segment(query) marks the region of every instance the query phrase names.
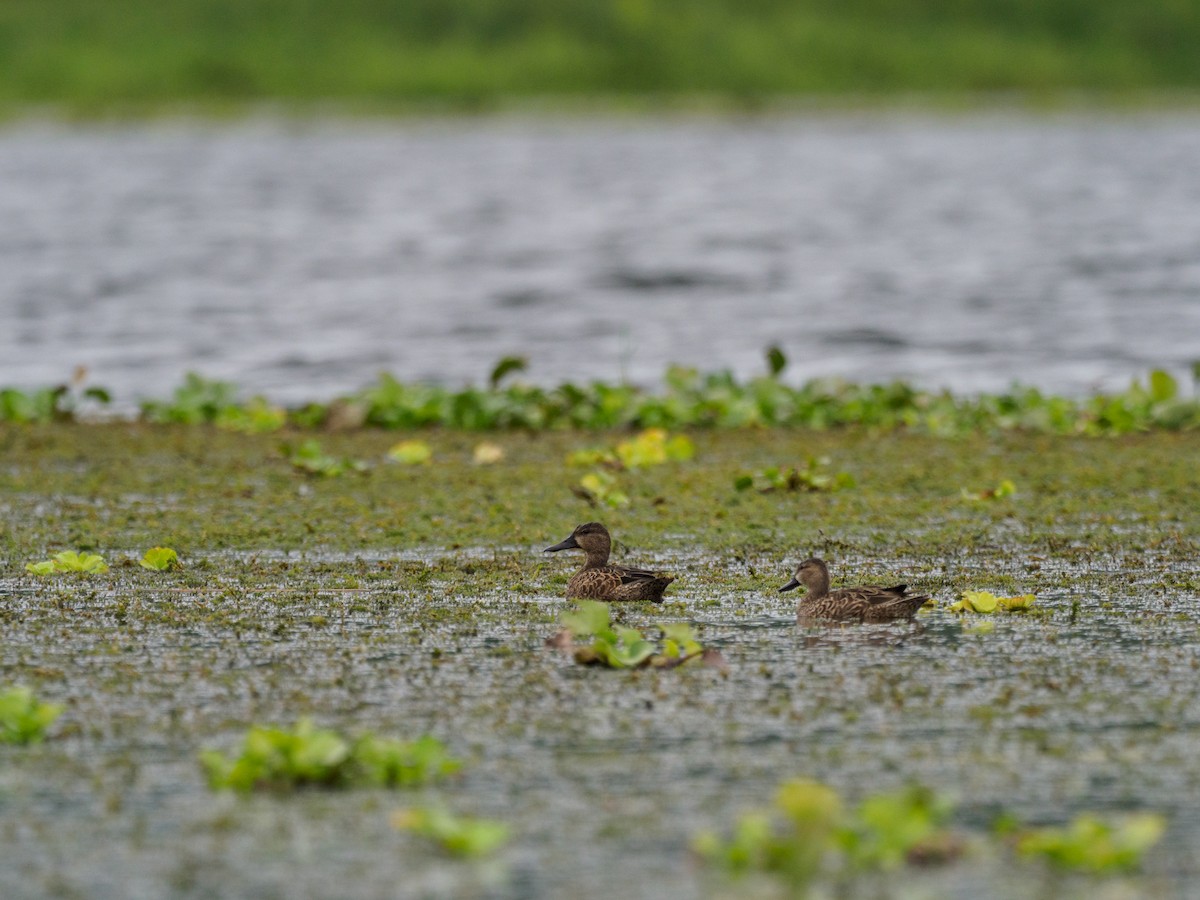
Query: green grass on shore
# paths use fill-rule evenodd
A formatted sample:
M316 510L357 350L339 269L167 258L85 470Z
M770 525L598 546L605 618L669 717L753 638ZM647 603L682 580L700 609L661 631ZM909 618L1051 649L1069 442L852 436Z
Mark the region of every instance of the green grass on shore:
M293 0L8 0L0 6L0 109L47 104L86 114L155 110L181 103L214 107L271 101L299 104L331 101L353 108L484 107L515 97L673 98L702 96L751 105L780 96L887 97L909 92L946 96L995 91L1041 96L1080 91L1118 93L1200 89L1200 6L1168 0L1009 0L837 0L555 0L346 0L340 3Z

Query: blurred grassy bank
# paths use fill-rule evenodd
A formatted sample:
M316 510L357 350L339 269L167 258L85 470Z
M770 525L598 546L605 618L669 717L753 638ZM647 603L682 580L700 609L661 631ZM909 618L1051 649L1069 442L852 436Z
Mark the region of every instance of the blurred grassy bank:
M134 112L186 104L218 108L265 101L291 104L330 101L353 108L484 108L511 100L548 97L562 103L600 96L616 102L669 102L701 96L717 103L751 106L783 97L890 99L911 92L949 98L994 92L1049 99L1080 92L1125 96L1200 89L1200 4L1182 0L775 0L346 0L5 0L0 5L0 108L8 112L45 104L83 114Z

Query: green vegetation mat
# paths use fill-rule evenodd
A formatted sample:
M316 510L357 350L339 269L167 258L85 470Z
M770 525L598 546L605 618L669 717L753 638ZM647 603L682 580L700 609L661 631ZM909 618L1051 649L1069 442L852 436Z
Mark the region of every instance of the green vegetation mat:
M603 96L612 99L709 96L744 105L780 95L887 97L909 92L945 95L1013 91L1036 95L1078 91L1125 92L1200 88L1200 7L1170 0L1021 0L1000 4L983 0L803 0L623 0L619 2L506 0L346 0L337 4L305 0L8 0L0 6L0 105L58 104L84 114L154 110L180 103L220 106L268 100L299 104L333 100L345 105L387 109L435 104L476 109L510 98Z
M920 784L953 805L936 807L949 861L919 868L861 849L833 870L805 869L804 879L858 896L910 888L925 896L1095 896L1115 833L1096 821L1135 812L1130 841L1167 828L1124 887L1139 896L1186 896L1200 875L1195 855L1200 766L1196 759L1200 496L1194 431L1083 437L1007 432L946 437L872 428L691 430L662 439L616 432L349 431L319 436L321 455L356 462L322 474L285 453L314 432L244 434L202 425L0 424L0 686L32 687L46 712L16 693L41 742L0 745L0 894L6 897L401 896L555 897L670 896L780 896L777 874L732 875L697 861L697 835L719 848L746 809L771 807L779 784L795 777L827 784L855 818L899 803L870 797ZM658 622L686 622L729 666L621 671L582 666L544 644L569 604L560 597L577 560L539 551L593 517L613 531L619 560L675 573L664 605L630 604L614 611L615 625L651 632ZM431 786L212 792L201 753L237 754L252 728L290 728L305 719L334 731L304 753L327 753L366 733L401 742L436 738L462 769ZM905 581L939 603L914 625L797 627L793 596L776 593L798 559L816 552L830 561L836 583ZM579 451L617 446L622 464L598 462L628 501L610 508L580 489ZM948 610L965 589L1037 597L1027 613L957 614ZM83 571L36 576L24 568L67 549ZM917 817L927 831L924 794L901 794L896 828ZM1074 829L983 839L997 821ZM1101 874L1065 874L1016 847L1057 860L1084 859ZM888 858L899 870L856 869L857 858ZM152 547L175 548L183 568L176 568Z

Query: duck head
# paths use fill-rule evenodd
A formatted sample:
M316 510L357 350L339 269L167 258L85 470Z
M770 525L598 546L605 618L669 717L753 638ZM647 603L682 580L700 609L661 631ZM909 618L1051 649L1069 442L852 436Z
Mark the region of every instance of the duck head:
M802 585L806 587L810 595L820 596L828 592L829 580L829 573L825 562L819 558L810 557L798 565L791 580L779 589L780 592L790 591Z
M611 548L611 538L606 528L598 522L589 522L577 526L567 538L557 544L547 548L542 552L555 552L571 549L582 549L587 555L589 563L602 565L607 561Z

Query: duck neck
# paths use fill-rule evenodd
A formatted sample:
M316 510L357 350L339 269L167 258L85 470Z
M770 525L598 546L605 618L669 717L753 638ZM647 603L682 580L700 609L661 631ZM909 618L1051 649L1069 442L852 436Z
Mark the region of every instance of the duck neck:
M806 573L804 580L807 592L803 600L814 600L824 598L829 592L830 582L828 572L819 569L811 573Z
M584 568L589 569L598 568L607 565L610 553L610 545L606 543L601 546L591 547L585 549L586 557Z

